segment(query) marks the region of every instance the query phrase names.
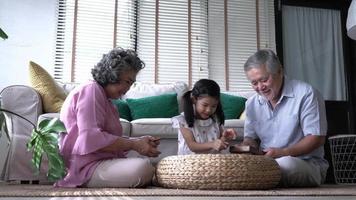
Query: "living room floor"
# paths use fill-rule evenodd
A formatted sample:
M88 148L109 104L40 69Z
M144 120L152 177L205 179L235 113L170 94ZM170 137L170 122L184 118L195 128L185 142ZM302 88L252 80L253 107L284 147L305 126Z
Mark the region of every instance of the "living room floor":
M342 200L347 200L356 199L356 184L345 185L329 184L325 184L319 187L313 188L274 188L266 190L199 190L179 189L161 188L163 187L150 186L146 188L56 188L49 184L23 184L4 182L0 182L0 200L38 200L111 200L117 199L130 200L172 200L176 199L183 200L193 199L200 200L206 199L229 200L235 199L256 200L260 200L264 199L269 200L317 200L321 199L326 200L331 200L335 199Z
M192 200L190 199L199 200L205 200L209 199L220 200L273 200L354 200L356 196L343 196L317 197L313 196L293 197L289 196L279 197L274 196L270 197L261 196L257 197L214 197L210 196L206 197L188 196L149 196L151 197L143 196L137 196L133 197L128 197L0 197L1 200L58 200L179 200Z

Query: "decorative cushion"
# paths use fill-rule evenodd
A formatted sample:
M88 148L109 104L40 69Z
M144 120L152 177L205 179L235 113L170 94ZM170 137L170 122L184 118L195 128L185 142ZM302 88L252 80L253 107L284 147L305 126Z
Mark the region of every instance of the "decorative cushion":
M164 94L160 95L141 98L135 99L129 99L131 98L126 99L127 102L131 112L131 116L133 120L139 119L142 118L170 118L179 114L178 109L177 93L172 93L170 94Z
M186 83L178 81L178 82L164 84L162 83L158 84L150 83L144 83L137 81L131 86L131 87L129 91L123 96L123 99L130 98L134 99L147 97L150 96L154 96L171 93L177 93L178 97L188 90L188 87Z
M65 99L67 95L63 88L61 88L51 76L48 72L39 65L34 62L30 61L29 68L29 73L31 85L40 95L42 99L43 109L44 113L48 113L59 112Z
M246 110L244 110L241 114L239 118L239 119L244 120L246 119Z
M185 82L179 81L171 83L162 83L158 84L150 83L145 83L136 81L122 98L123 99L131 98L132 99L142 98L150 96L155 96L165 94L173 93L177 93L177 97L179 108L179 112L182 112L183 108L182 109L182 104L180 103L181 99L181 96L189 89L187 84Z
M225 115L225 119L238 119L245 108L245 103L247 99L246 99L242 97L228 94L222 92L220 97L223 110Z
M274 187L278 184L281 177L281 172L278 163L272 158L266 156L241 154L194 154L190 155L167 156L158 162L156 169L156 176L158 184L164 187L184 189L199 189L222 190L265 189L269 189Z
M132 120L131 115L130 109L127 102L124 100L118 99L114 99L116 100L112 100L112 103L116 106L120 116L120 118L126 119L126 120L130 121Z

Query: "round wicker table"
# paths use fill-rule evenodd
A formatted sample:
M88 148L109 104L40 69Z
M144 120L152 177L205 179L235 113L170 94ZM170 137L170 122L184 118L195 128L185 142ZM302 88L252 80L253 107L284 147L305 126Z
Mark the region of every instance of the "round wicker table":
M157 163L156 175L157 181L161 186L170 188L191 189L209 189L213 190L242 189L267 189L275 187L280 180L281 174L278 164L275 160L267 156L240 154L196 154L194 155L187 155L169 156L164 158Z

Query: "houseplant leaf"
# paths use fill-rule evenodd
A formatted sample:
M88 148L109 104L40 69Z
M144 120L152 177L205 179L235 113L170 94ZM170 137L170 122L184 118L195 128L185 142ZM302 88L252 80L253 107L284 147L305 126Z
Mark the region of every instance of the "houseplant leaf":
M66 130L62 122L57 118L54 118L50 120L48 119L43 120L39 123L38 128L39 132L44 133L54 132L58 133L61 132L65 132Z
M1 138L3 133L5 133L8 139L10 138L8 132L7 126L6 123L6 119L4 114L0 109L0 138Z
M66 131L64 124L57 118L50 119L46 119L40 122L37 128L31 121L20 115L11 111L4 109L0 108L0 134L2 134L4 129L7 134L7 130L4 112L9 113L17 116L21 118L31 124L33 127L30 140L26 144L28 151L32 151L32 157L31 161L37 171L35 172L39 174L40 170L44 153L48 160L48 165L47 178L52 181L55 181L64 177L66 173L66 169L64 161L59 152L58 139L58 133Z
M0 28L0 37L4 39L7 39L8 37L6 33Z
M35 143L33 147L33 151L32 160L31 160L33 165L34 165L37 170L37 173L39 173L40 168L42 160L42 157L44 150L42 146L43 146L43 142L40 135L38 135L38 136L34 142Z
M58 135L57 133L66 131L64 126L62 122L57 118L53 118L52 120L46 119L40 122L37 130L33 130L30 141L27 143L27 147L30 152L31 148L33 153L32 158L32 164L36 167L37 172L39 172L42 160L44 152L48 160L48 167L47 176L49 180L54 181L64 177L66 172L65 164L59 152L58 141Z

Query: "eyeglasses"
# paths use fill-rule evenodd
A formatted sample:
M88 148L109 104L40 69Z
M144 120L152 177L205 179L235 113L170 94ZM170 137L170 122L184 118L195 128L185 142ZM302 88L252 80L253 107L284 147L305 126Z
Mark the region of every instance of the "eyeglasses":
M133 86L131 85L136 81L130 80L119 80L119 84L123 84L129 87Z

